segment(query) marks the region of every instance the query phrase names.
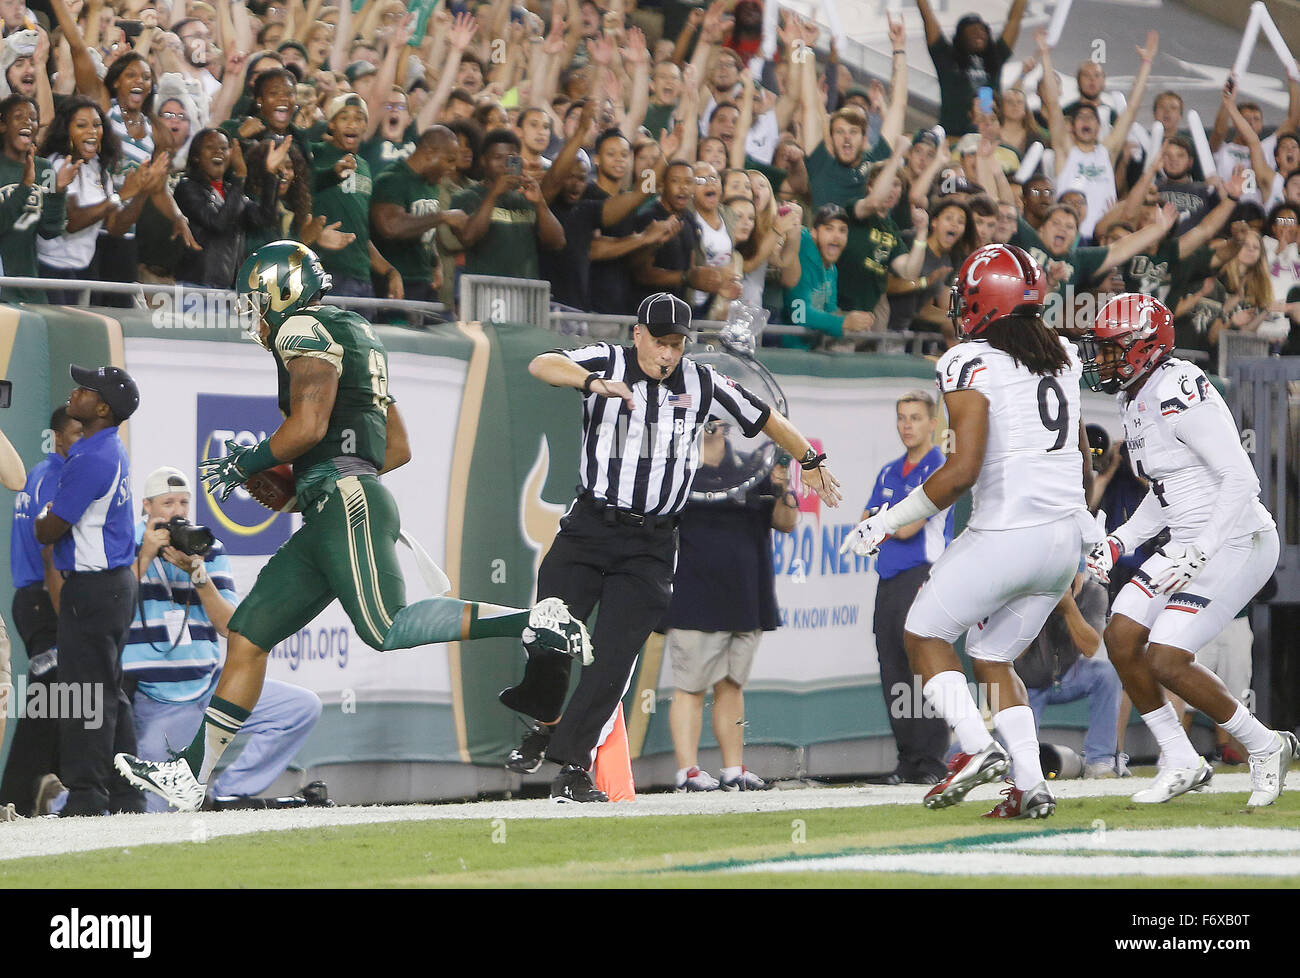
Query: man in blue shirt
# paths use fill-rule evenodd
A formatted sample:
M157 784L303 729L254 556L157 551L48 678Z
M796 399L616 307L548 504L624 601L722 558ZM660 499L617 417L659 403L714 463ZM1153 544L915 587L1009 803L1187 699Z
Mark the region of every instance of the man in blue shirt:
M25 648L28 659L27 692L57 681L57 630L59 599L62 577L53 571L52 547L39 545L34 534L34 519L54 496L69 448L81 438L82 426L61 406L51 415L49 433L53 438L53 450L32 470L22 491L16 495L11 533L11 576L15 590L12 606L12 623ZM17 722L0 792L0 805L13 802L19 815L33 814L37 779L58 767L58 723L43 715L22 717Z
M54 544L54 566L64 577L57 636L61 682L80 690L81 716L60 718L61 779L70 792L63 816L99 815L122 811L144 811L144 797L117 774L111 763L116 752L135 753L136 744L130 703L122 689L121 657L136 602L134 527L127 455L117 429L139 406L139 389L127 372L113 365L96 369L72 366L69 372L78 385L68 397L68 414L83 424L83 438L69 449L56 493L35 521L35 535L40 544Z
M874 629L880 669L881 687L899 753L896 770L877 780L886 784L936 784L946 772L944 757L949 742L948 727L940 717L924 717L918 708L923 702L917 677L913 675L904 647L904 623L912 603L930 571L931 565L953 539L953 513L950 507L928 518L905 526L882 544L875 564L879 576L874 615ZM945 463L944 454L932 443L937 424L937 403L926 391L912 390L897 401L897 431L907 452L884 466L879 472L863 518L886 503L893 504L904 498Z

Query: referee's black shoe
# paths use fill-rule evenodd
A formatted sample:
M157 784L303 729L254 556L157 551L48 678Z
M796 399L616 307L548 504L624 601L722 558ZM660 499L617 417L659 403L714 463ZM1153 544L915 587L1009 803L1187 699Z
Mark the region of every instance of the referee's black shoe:
M519 747L512 749L505 764L508 770L522 774L533 774L540 768L551 739L551 727L539 724L531 724Z
M609 798L605 793L595 788L588 772L577 765L569 764L563 767L560 774L551 785L551 801L558 803L608 802Z

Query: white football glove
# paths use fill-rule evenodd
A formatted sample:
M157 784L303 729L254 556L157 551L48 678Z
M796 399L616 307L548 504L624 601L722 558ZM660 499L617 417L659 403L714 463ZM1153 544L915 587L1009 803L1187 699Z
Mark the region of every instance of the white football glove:
M1190 544L1185 545L1170 542L1157 551L1172 560L1172 564L1151 584L1157 594L1170 594L1183 588L1200 573L1208 561L1208 557L1195 546Z
M1112 535L1092 547L1086 558L1086 568L1093 578L1101 584L1109 584L1109 574L1115 563L1125 552L1124 546L1119 539Z
M855 527L845 538L839 549L839 554L843 555L851 549L856 555L864 557L875 556L879 551L879 545L891 536L891 532L885 528L883 516L891 504L885 503L874 513Z

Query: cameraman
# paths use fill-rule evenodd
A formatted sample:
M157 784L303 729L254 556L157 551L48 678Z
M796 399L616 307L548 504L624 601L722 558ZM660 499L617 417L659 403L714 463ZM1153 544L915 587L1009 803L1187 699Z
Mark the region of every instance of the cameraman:
M238 600L229 560L220 543L204 528L187 525L178 528L175 519L188 521L192 487L179 469L163 467L149 474L144 487L143 518L136 526L135 537L139 548L135 567L140 595L123 659L124 674L137 682L133 705L140 758L167 761L169 744L181 744L201 722L220 674L221 652L217 636L224 636ZM315 692L267 679L260 701L243 729L247 746L210 786L214 807L249 807L248 799L266 790L289 763L318 720L322 707ZM146 800L148 811L165 811L169 806L160 796L150 793Z

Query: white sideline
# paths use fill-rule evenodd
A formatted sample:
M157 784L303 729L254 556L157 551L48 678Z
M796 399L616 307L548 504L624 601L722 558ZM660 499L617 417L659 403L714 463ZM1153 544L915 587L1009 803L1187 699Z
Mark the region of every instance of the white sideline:
M454 819L536 819L697 815L863 807L892 804L917 806L918 821L925 815L920 805L924 786L892 786L800 788L754 793L655 794L641 796L635 803L556 804L546 800L493 801L438 805L361 806L283 810L118 815L100 818L36 819L0 824L0 860L54 856L66 853L159 844L207 841L218 837L333 826ZM1088 797L1128 796L1144 785L1149 778L1055 781L1052 787L1059 800ZM1206 790L1212 793L1241 793L1243 806L1250 787L1248 774L1218 774ZM971 792L967 803L995 802L1000 797L998 785L984 785Z

